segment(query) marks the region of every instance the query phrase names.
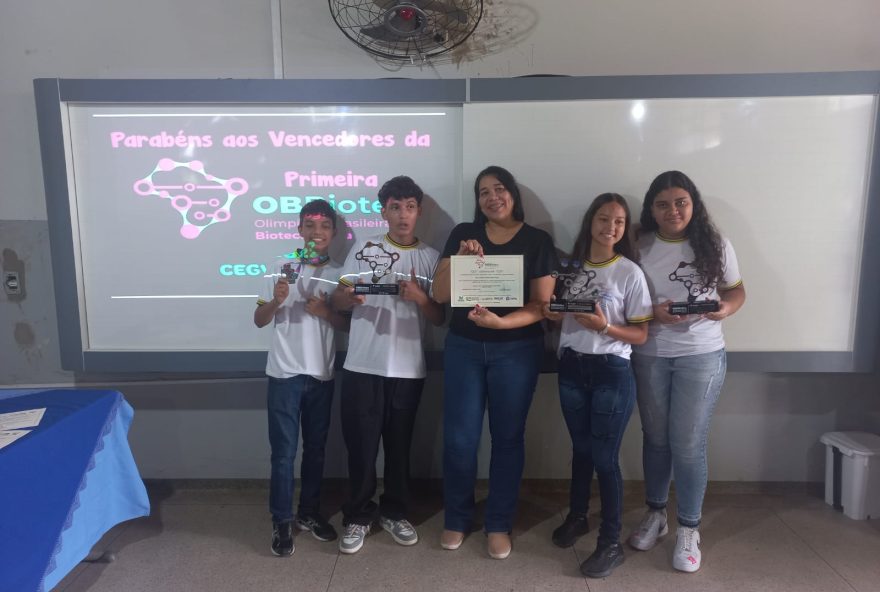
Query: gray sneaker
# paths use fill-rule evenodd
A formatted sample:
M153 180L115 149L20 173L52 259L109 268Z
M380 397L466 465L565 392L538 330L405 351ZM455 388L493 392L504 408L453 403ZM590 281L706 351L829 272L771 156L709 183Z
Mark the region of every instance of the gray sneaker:
M381 517L380 521L382 528L390 533L395 542L401 545L408 546L418 543L418 535L414 527L406 519L396 520Z
M646 551L654 547L659 539L668 533L667 515L665 509L661 510L657 510L649 509L646 513L638 527L630 536L627 541L630 546L638 550Z
M344 526L343 536L339 539L339 549L342 553L351 554L358 552L362 548L365 539L370 530L370 526L357 524L352 523Z

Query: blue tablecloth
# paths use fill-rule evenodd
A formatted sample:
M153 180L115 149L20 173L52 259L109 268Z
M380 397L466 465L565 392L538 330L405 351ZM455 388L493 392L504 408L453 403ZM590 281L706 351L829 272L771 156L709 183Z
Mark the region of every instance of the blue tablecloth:
M0 451L0 591L39 591L51 589L84 558L105 532L120 522L149 514L149 501L129 448L126 435L134 412L120 393L112 390L0 391L0 413L46 407L46 411L39 426Z

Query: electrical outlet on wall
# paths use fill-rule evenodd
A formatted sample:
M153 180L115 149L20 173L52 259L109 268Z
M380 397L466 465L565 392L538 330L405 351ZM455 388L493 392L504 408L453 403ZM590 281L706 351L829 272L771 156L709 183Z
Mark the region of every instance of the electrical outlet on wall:
M21 292L21 287L19 274L16 272L3 271L3 287L7 295L19 295Z

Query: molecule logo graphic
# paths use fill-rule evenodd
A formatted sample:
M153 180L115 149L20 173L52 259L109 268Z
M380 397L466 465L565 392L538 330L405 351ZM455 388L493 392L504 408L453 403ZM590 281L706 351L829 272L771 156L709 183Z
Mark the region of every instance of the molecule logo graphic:
M372 283L378 283L384 276L392 273L392 266L400 257L400 253L386 251L382 242L374 243L368 240L361 251L356 252L355 256L356 260L365 260L372 270Z
M155 168L147 177L137 180L133 186L134 191L140 196L155 196L169 200L172 206L181 214L182 222L180 233L186 239L196 239L204 229L216 223L228 221L231 216L230 209L234 199L248 191L248 183L242 178L221 179L206 172L202 161L178 162L169 158L162 158L157 164ZM159 174L173 171L179 168L189 169L188 180L174 184L157 184L153 179Z
M699 296L707 294L713 290L716 284L715 282L705 282L705 279L693 269L693 262L687 262L681 261L678 266L669 276L670 282L681 282L688 291L688 302L695 302Z
M596 295L596 289L587 292L591 282L597 275L595 271L584 267L572 273L561 273L557 271L552 271L551 276L557 280L557 297L567 300L581 300L585 297L591 297Z

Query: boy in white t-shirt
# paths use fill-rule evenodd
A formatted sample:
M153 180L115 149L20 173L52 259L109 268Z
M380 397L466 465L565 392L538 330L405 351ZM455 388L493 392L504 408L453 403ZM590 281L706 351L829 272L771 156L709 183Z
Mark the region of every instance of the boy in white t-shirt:
M343 509L344 533L338 546L343 553L358 552L378 513L381 526L401 545L412 545L418 541L418 534L406 518L407 507L411 436L426 373L422 342L425 318L435 325L443 324L445 309L428 295L439 253L415 237L415 224L421 212L422 191L410 177L400 176L387 181L378 193L382 216L388 223L388 234L370 238L352 248L333 298L337 309L352 310L349 346L345 362L341 394L341 414L344 439L347 447L351 494ZM384 447L384 490L377 505L373 500L377 483L375 466L381 439ZM376 293L356 294L354 285L373 286ZM386 293L395 286L399 294Z
M336 540L337 532L319 513L320 486L323 475L325 445L329 428L334 387L333 374L335 351L334 329L347 329L348 320L330 307L327 295L338 279L339 267L331 263L328 254L329 245L336 231L336 214L326 201L318 200L306 204L301 210L298 230L306 246L275 262L267 272L254 315L254 322L259 328L274 322L273 337L268 356L266 372L269 380L267 402L269 437L271 449L271 476L269 505L273 523L272 552L279 556L290 556L294 550L292 523L300 530L309 531L320 541ZM300 501L295 521L293 514L294 462L301 426L303 443Z

